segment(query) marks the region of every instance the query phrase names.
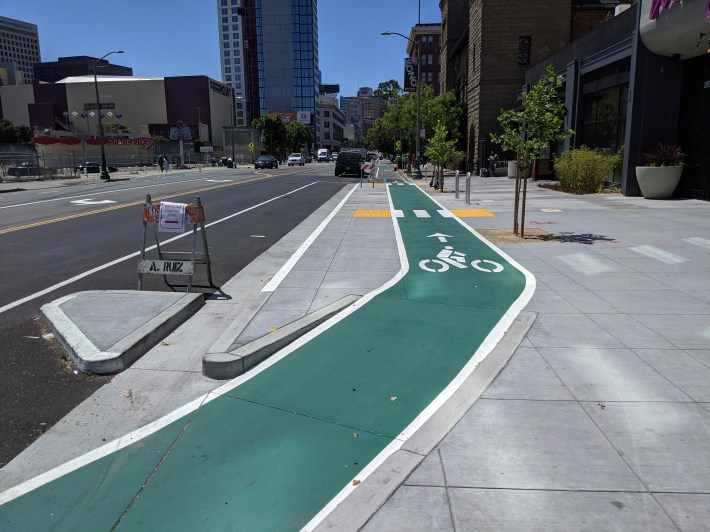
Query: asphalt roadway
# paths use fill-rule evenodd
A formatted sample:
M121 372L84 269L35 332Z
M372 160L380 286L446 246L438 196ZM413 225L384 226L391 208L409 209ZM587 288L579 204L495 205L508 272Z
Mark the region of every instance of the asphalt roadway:
M528 198L527 239L510 238L513 181L506 178L473 178L473 206L454 196L450 181L442 193L420 186L465 223L491 239L504 256L534 274L536 291L524 309L514 307L515 316L484 350L469 349L472 359L441 401L432 401L412 433L401 431L397 448L373 466L355 468L350 482L320 511L287 527L330 530L549 530L706 530L710 517L710 305L710 214L710 204L693 200L655 201L611 195L572 196L532 186ZM368 186L344 190L222 288L226 296L207 302L202 309L38 440L0 472L0 524L23 523L22 505L70 470L90 470L112 451L138 440L147 425L176 420L192 411L186 406L224 385L202 375L203 357L212 350L235 351L350 294L366 297L410 268L439 277L458 270L455 250L418 262L405 259L398 244L402 225L426 215L402 216L387 201L388 186ZM57 497L58 506L31 506L39 523L58 524L57 529L78 529L90 521L74 500ZM433 338L448 319L438 311L412 317L395 312L380 317L405 346L407 330L428 330ZM156 506L177 516L200 515L200 529L218 529L203 501L183 502L177 512L172 499ZM446 334L464 349L476 346L470 317ZM289 348L273 356L264 366L292 365ZM168 463L175 434L154 465ZM295 343L304 342L329 329L327 322ZM250 382L249 371L228 385L233 389ZM495 258L476 264L495 276ZM140 525L117 520L118 528L141 529ZM460 295L453 291L438 302L443 306ZM384 409L405 399L393 393ZM293 268L285 275L281 267L291 261ZM435 356L445 359L449 352L442 348ZM315 370L316 361L298 371ZM474 271L469 254L465 269ZM145 452L148 464L157 455ZM389 355L402 356L396 346ZM381 177L396 177L382 169ZM275 476L273 486L286 480Z

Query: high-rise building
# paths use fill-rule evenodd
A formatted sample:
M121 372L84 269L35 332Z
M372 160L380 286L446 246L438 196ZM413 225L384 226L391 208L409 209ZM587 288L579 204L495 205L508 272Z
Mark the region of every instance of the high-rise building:
M248 126L252 119L268 113L277 113L286 119L292 117L312 127L315 145L320 144L320 130L318 126L318 106L319 84L317 0L217 0L220 35L220 49L223 81L234 88L236 103L236 126Z
M407 52L411 60L416 64L417 50L416 42L421 48L420 54L422 63L419 72L421 76L421 83L431 85L434 89L435 94L440 94L440 76L441 68L440 63L442 26L438 23L433 23L423 24L419 23L412 27L407 48Z
M222 81L232 88L235 101L234 117L236 126L241 127L248 126L251 118L248 111L247 87L249 82L245 75L245 68L246 60L245 56L246 30L246 8L243 4L249 3L242 0L217 0L218 26L220 38L220 60Z
M0 16L0 70L4 70L7 75L2 78L7 79L10 84L31 83L34 79L33 65L41 60L38 30L36 25L26 22Z

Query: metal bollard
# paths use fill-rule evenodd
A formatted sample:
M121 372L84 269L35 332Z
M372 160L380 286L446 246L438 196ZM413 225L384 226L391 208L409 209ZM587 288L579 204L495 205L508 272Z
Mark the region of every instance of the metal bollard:
M459 182L460 184L459 177L459 170L456 170L455 175L455 198L458 199L459 199Z
M466 195L465 203L468 205L472 204L471 203L471 173L467 171L466 180L466 184L465 197Z

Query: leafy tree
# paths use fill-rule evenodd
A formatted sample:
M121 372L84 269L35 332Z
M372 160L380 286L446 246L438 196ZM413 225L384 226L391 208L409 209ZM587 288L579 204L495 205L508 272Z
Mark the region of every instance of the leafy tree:
M276 154L282 154L284 150L286 142L286 129L279 115L271 113L267 113L262 117L252 120L252 128L261 130L263 138L263 143L267 153Z
M312 136L311 129L304 124L294 121L292 121L285 125L286 137L286 141L288 149L294 152L303 152L312 140Z
M397 140L401 141L402 151L411 153L415 150L416 142L417 93L401 94L392 98L383 115L380 119L376 120L369 132L366 141L368 146L387 153L395 152L394 145ZM437 124L441 122L452 139L458 143L460 139L461 121L463 112L453 93L449 92L436 96L432 87L428 85L422 85L420 89L421 109L421 126L427 133L427 137L434 133ZM390 86L391 82L380 83L380 92L384 95L384 88Z
M15 127L13 123L5 119L0 119L0 143L12 143L29 142L31 139L31 132L28 137L22 134L23 133L22 128ZM23 128L28 131L28 128Z
M458 166L465 156L464 153L456 149L456 139L447 140L448 132L444 124L440 120L435 127L433 136L429 141L425 154L435 165L439 167L439 174L435 179L443 192L443 168L446 167L452 168Z
M104 125L104 130L106 134L113 133L113 134L120 133L130 133L130 130L124 125L120 123L109 123Z
M392 79L385 82L381 82L375 90L373 94L378 97L382 98L385 108L389 107L393 103L402 95L402 89L396 80Z
M529 165L531 156L535 156L539 151L554 142L563 140L575 132L570 129L564 130L564 115L566 110L563 102L557 95L564 81L548 64L544 73L538 82L523 97L523 108L519 110L503 110L498 118L503 133L491 135L493 141L504 149L515 151L517 158L526 169ZM520 201L520 187L521 179L518 171L516 171L515 205L514 212L514 233L518 235L518 213ZM527 179L522 179L523 185L521 227L520 235L524 238L524 222L526 201Z
M28 126L23 126L16 127L18 138L18 142L23 143L29 143L32 139L33 136L32 131Z

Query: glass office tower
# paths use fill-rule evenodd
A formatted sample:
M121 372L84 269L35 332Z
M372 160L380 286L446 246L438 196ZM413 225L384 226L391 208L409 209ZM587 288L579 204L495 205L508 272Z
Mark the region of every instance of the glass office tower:
M298 120L312 127L315 143L319 144L319 132L317 128L319 81L317 13L317 0L256 0L256 21L260 115L271 112L282 113L296 113Z
M312 128L315 144L319 143L320 133L317 128L319 83L317 0L218 0L221 37L221 57L224 82L234 87L237 100L237 119L241 105L252 113L245 113L243 124L238 120L236 125L248 125L251 119L267 113L278 113L286 120L294 119L307 124Z

